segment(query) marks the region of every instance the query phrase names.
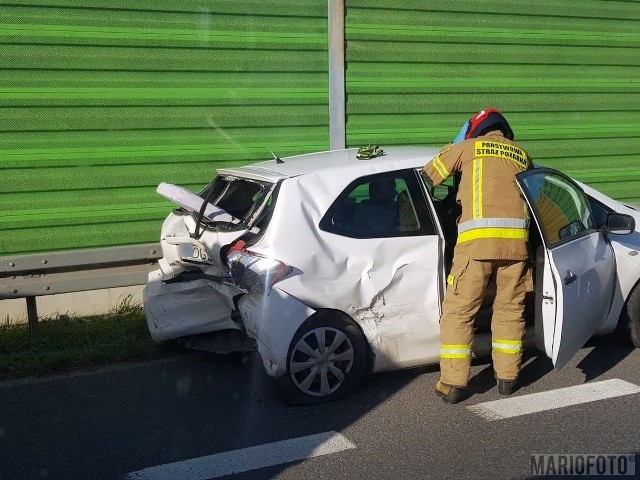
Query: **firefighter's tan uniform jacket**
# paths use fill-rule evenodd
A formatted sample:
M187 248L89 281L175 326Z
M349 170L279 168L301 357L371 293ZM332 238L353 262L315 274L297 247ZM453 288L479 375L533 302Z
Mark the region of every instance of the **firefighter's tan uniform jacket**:
M444 147L435 158L423 168L434 186L439 185L453 173L462 172L461 183L458 192L458 201L462 207L462 214L458 221L458 237L456 252L463 251L476 259L526 260L529 256L526 244L529 223L527 207L515 182L515 175L530 168L531 163L527 152L515 143L503 137L500 131L483 136L470 139Z
M462 173L457 199L463 208L458 223L458 236L441 319L441 382L453 386L465 387L468 381L475 314L481 305L489 278L493 274L496 280L497 292L493 307L492 328L493 359L497 377L508 381L517 378L520 366L524 326L523 317L525 292L531 288L531 276L527 262L529 256L527 243L529 224L528 210L515 180L515 174L531 168L531 161L527 152L516 143L505 138L500 131L493 131L483 136L448 145L424 167L424 171L435 187L457 172Z

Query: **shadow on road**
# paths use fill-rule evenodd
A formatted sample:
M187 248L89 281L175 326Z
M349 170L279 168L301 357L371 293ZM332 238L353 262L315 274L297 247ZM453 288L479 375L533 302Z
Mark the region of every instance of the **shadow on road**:
M468 390L469 397L476 395L481 395L487 392L496 386L495 376L490 357L483 357L473 362L474 365L487 365L478 373L469 379Z
M633 347L621 344L620 339L613 335L597 337L590 340L587 345L594 347L585 358L580 361L577 366L585 375L585 382L597 378L610 370L618 364L634 351Z
M553 365L550 359L543 353L536 351L528 351L523 357L523 366L519 378L519 387L522 388L534 384L546 375L553 370Z

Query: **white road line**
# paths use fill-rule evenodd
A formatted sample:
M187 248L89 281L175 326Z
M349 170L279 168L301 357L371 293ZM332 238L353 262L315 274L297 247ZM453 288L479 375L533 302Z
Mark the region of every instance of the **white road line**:
M126 476L126 480L168 480L172 479L189 480L204 480L228 475L330 454L356 448L354 444L341 434L332 431L237 450L156 466L130 473Z
M543 392L481 403L467 407L471 411L490 421L503 419L575 405L621 396L640 393L640 386L618 379L612 379L603 381L595 382Z

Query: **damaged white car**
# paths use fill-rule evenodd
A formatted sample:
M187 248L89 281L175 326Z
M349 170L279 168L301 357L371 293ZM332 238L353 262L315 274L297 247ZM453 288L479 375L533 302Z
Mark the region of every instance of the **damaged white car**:
M456 177L436 189L428 189L420 168L438 152L428 147L389 147L381 155L366 159L357 159L357 149L323 152L267 161L242 167L219 169L217 178L198 195L164 183L158 191L182 206L167 217L160 232L163 254L158 270L151 273L143 296L149 329L154 341L205 339L214 332L234 330L255 340L267 373L277 379L287 400L293 403L317 403L342 397L353 391L367 373L439 362L439 315L457 232ZM518 175L518 182L532 210L530 241L534 255L535 285L527 310L528 338L550 357L557 367L564 365L593 334L612 332L621 320L636 345L640 347L640 231L640 213L554 170L538 168ZM475 355L490 353L489 323L492 288L488 289L485 305L476 318Z

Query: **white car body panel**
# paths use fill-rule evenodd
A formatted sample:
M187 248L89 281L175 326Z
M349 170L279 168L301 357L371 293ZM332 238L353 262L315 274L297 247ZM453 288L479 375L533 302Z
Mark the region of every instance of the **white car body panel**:
M556 282L555 277L558 273L553 271L549 259L549 252L544 250L546 257L544 264L544 270L542 278L543 288L542 286L543 298L541 312L542 318L540 319L536 318L536 322L542 321L543 337L543 344L544 350L548 357L552 358L553 354L553 346L555 330L555 321L556 315L563 315L564 309L558 306L556 291ZM544 321L543 319L554 319L554 321ZM538 348L542 349L542 345L538 345Z
M599 231L556 247L548 252L549 265L555 281L556 289L555 293L556 309L555 315L543 316L545 332L551 331L551 325L555 325L551 350L546 347L546 352L558 369L564 366L575 354L603 325L608 315L610 308L610 302L603 302L602 298L611 298L614 290L614 259L612 250ZM566 279L571 273L577 277L575 281L566 285Z
M373 350L376 360L374 371L419 365L439 358L439 257L433 253L438 251L438 240L437 236L378 239L353 239L327 234L327 240L331 242L335 263L329 263L322 276L307 279L303 276L295 276L280 282L279 288L297 298L301 298L313 308L337 309L346 313L359 324ZM309 264L318 263L310 251Z
M614 295L615 261L613 250L601 231L593 230L584 230L595 225L587 199L578 186L564 179L561 173L549 169L528 171L517 175L516 180L528 203L532 215L540 231L545 251L546 259L543 276L543 301L542 316L545 352L557 369L563 367L601 327L605 323L611 307L611 301L601 301L605 299L612 299ZM574 220L570 225L577 223L575 234L571 229L563 234L565 223L556 223L564 215L564 222ZM550 186L547 195L543 194L545 185ZM545 230L551 237L551 241L544 236ZM555 309L549 307L551 303L555 304ZM535 207L542 205L540 212ZM558 232L554 229L563 226ZM556 212L553 216L548 212Z
M616 328L624 303L634 287L638 284L640 276L640 211L625 205L580 182L575 182L589 195L607 206L616 212L626 214L635 218L636 230L629 235L607 234L608 239L614 251L616 264L616 278L614 296L608 318L597 333L602 334L610 333Z
M286 374L286 359L290 343L299 326L315 312L302 302L276 287L267 294L257 294L246 295L241 298L238 305L247 333L257 341L258 347L265 369L270 376L278 377Z

